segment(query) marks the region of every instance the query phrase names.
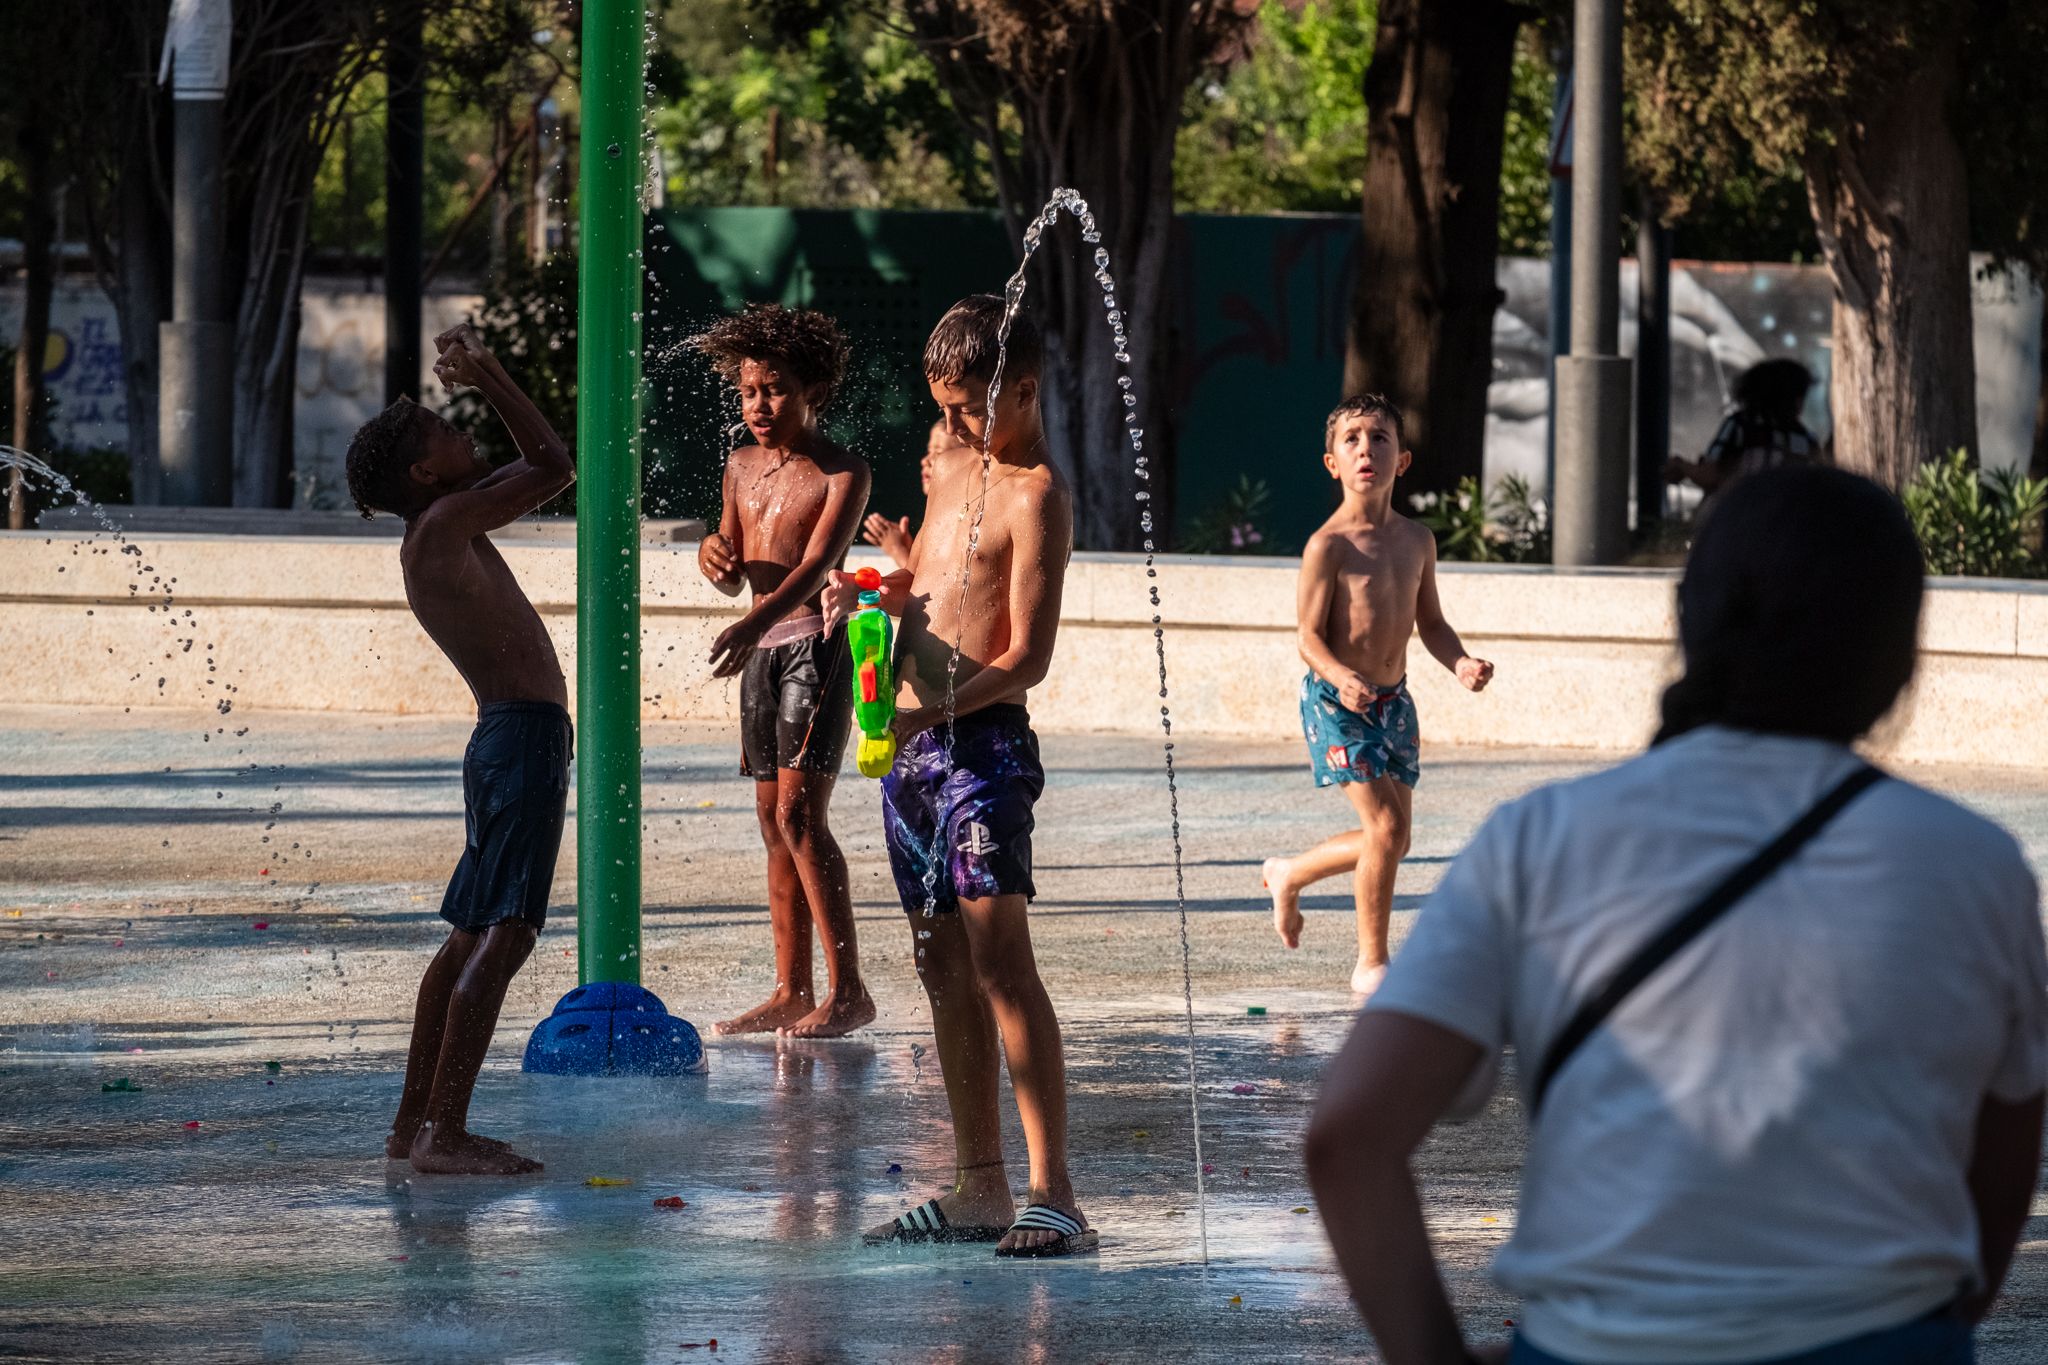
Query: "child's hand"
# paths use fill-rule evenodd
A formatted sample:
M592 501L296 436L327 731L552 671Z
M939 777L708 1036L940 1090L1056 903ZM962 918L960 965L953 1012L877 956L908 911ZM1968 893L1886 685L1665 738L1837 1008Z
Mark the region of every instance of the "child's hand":
M721 532L713 531L704 537L700 545L698 558L700 570L707 579L716 585L729 586L740 581L740 562L731 544Z
M907 565L912 542L909 518L905 516L893 522L876 512L866 518L863 527L863 539L868 543L881 548L886 555L899 566Z
M944 720L942 708L921 707L908 710L898 710L890 723L900 748L917 735L940 724Z
M465 322L438 335L434 340L438 355L434 368L435 375L451 392L458 387L481 388L499 372L498 362L482 341L472 325Z
M740 673L750 659L766 629L766 623L756 619L750 614L721 633L715 641L709 657L713 678L728 678Z
M1483 691L1494 675L1494 665L1488 661L1466 656L1459 659L1454 670L1458 681L1468 690L1475 693Z
M829 635L849 616L857 604L860 590L854 574L838 570L830 571L826 585L821 594L821 602L825 623L825 632Z
M1348 710L1362 715L1373 705L1380 691L1356 672L1349 674L1336 684L1340 702Z

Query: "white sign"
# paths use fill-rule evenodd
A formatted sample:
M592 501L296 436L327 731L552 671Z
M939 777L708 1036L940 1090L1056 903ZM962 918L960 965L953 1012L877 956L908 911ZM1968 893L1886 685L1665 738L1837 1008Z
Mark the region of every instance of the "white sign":
M175 100L224 100L228 81L232 22L232 0L173 0L158 78L160 84L170 78Z

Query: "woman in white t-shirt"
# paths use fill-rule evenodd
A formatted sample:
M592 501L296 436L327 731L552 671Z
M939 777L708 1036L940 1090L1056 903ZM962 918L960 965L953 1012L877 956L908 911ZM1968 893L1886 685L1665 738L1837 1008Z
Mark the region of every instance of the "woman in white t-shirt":
M1434 893L1329 1075L1308 1138L1308 1171L1341 1268L1389 1364L1508 1360L1519 1365L1963 1365L2010 1262L2036 1183L2048 1058L2048 980L2036 884L2014 839L1988 820L1896 777L1877 781L1633 989L1554 1072L1531 1127L1516 1227L1493 1267L1499 1284L1525 1301L1515 1342L1468 1352L1431 1254L1409 1156L1494 1053L1513 1044L1523 1101L1566 1024L1660 933L1863 766L1848 746L1888 711L1912 673L1923 584L1919 548L1896 500L1866 480L1826 467L1765 470L1732 486L1703 524L1678 595L1686 675L1665 694L1663 729L1647 754L1593 777L1542 789L1495 811Z

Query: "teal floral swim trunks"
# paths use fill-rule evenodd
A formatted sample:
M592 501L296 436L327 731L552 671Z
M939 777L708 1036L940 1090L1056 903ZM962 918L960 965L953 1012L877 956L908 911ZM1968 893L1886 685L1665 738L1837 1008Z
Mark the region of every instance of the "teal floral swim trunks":
M1388 775L1413 789L1419 779L1419 730L1416 709L1404 681L1389 689L1377 689L1362 715L1343 707L1337 688L1313 672L1304 677L1300 694L1301 719L1317 786L1322 787L1351 782L1369 782Z

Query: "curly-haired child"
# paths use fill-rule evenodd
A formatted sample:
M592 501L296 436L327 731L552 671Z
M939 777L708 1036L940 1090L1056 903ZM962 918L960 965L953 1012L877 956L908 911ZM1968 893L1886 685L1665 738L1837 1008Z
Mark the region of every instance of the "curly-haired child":
M868 464L821 436L817 421L845 373L848 349L834 321L814 311L758 304L720 322L694 340L736 392L755 444L733 451L726 464L720 525L700 546L699 565L706 578L729 596L751 589L751 609L717 638L710 655L716 677L740 676L742 772L754 779L757 816L767 852L768 898L775 957L776 984L765 1002L715 1026L721 1034L778 1031L796 1037L840 1037L872 1021L876 1009L861 979L846 862L828 827L827 810L851 725L850 656L842 630L827 632L819 598L830 572L841 565L865 510L871 482ZM821 1002L814 995L811 939L814 922L825 954L829 990Z

